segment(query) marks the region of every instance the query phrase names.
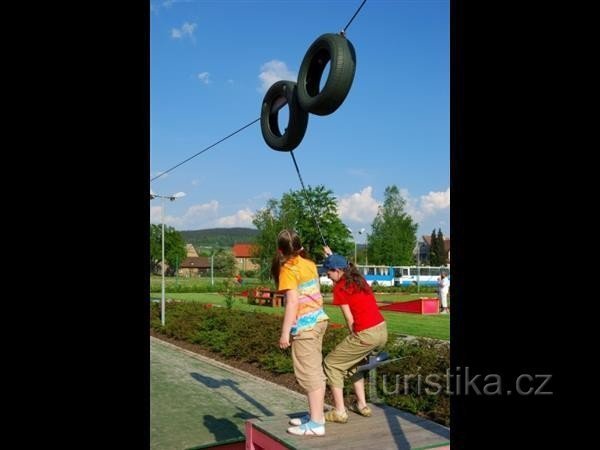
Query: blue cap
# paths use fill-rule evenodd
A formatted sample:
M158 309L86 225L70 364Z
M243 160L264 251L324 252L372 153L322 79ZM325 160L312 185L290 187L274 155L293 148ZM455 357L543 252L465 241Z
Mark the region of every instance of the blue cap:
M333 253L327 257L324 261L322 266L319 271L319 274L322 275L326 274L327 271L333 269L345 269L348 265L346 258L338 254Z

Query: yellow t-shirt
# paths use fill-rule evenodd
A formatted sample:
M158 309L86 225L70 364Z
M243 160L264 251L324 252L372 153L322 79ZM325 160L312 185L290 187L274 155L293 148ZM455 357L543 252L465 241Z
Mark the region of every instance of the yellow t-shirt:
M313 262L305 259L300 256L296 256L287 261L280 269L278 290L284 290L297 289L299 296L298 309L296 317L296 322L292 327L291 334L296 335L301 331L311 329L318 322L329 319L323 309L323 299L320 291L319 278L316 266Z

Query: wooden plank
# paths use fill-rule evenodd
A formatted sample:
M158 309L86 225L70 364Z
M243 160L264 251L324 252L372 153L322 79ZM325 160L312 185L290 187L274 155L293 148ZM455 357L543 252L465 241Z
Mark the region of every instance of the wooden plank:
M278 442L293 450L310 449L345 449L343 450L374 448L378 450L391 449L407 450L434 446L441 447L449 444L449 429L439 424L403 411L384 405L371 405L373 416L366 418L349 411L349 421L345 424L327 423L325 437L294 436L287 433L289 416L263 417L251 420L252 424L266 436L270 436Z

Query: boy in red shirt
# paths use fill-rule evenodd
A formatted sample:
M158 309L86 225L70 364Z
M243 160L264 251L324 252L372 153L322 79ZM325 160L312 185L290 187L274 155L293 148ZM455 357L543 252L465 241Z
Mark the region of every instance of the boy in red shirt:
M344 339L335 349L328 354L324 361L324 370L334 398L335 409L325 413L325 421L347 423L348 415L345 408L343 394L344 379L346 375L352 379L357 401L349 409L363 416L371 416L372 412L366 403L364 383L364 373L355 371L357 367L373 350L381 348L386 344L388 336L387 325L376 304L376 300L370 287L363 276L358 270L354 264L349 264L343 256L332 253L329 247L323 247L327 256L321 269L333 282L333 304L340 306L351 334Z

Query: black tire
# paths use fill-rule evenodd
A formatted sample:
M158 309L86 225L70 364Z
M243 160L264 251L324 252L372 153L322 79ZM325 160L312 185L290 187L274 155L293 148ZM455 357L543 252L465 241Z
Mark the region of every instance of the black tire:
M292 151L299 145L305 134L308 122L308 112L304 111L299 105L297 97L297 84L292 81L282 80L273 84L266 93L262 105L260 122L263 137L268 146L277 151ZM289 110L289 116L288 125L283 135L279 129L278 118L280 108L284 105L286 100Z
M321 116L333 113L342 104L349 92L354 78L356 63L356 57L354 48L350 41L340 35L328 33L321 36L310 46L301 63L298 78L298 99L301 107L306 111ZM320 93L319 88L324 70L328 62L330 62L329 75L323 89Z

